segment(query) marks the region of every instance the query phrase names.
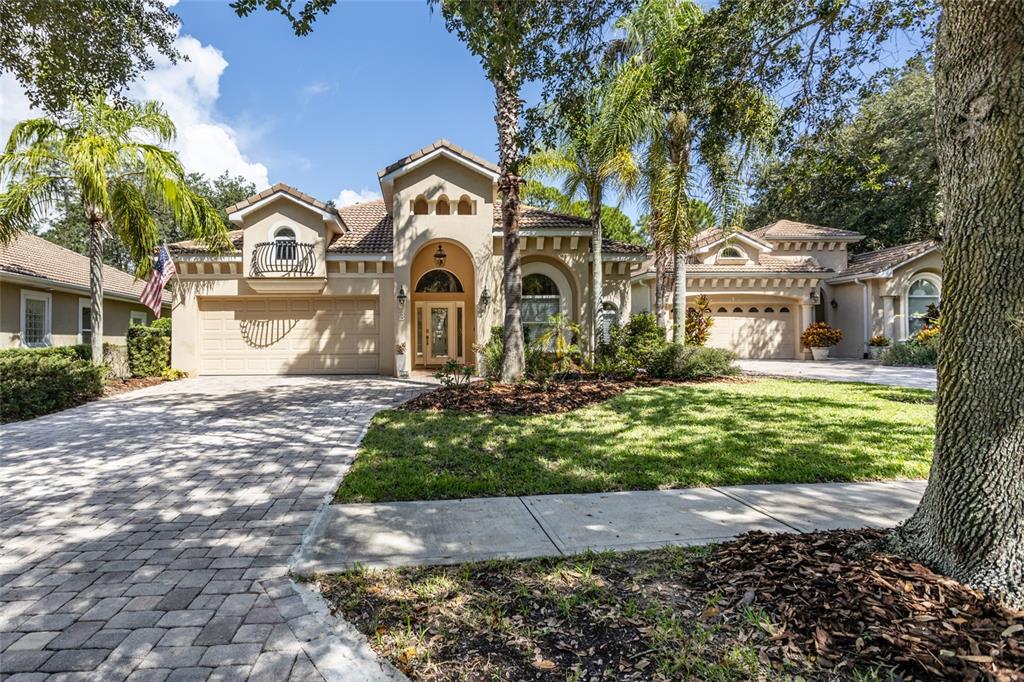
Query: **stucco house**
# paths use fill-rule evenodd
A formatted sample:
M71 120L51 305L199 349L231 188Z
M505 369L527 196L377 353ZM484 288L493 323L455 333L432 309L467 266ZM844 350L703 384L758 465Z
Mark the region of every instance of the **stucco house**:
M272 187L229 208L231 250L213 254L202 243L182 242L170 246L179 273L173 310L172 363L191 374L396 373L396 349L403 349L408 368L430 368L451 359L474 364L474 344L487 338L493 325L502 323L502 235L497 183L499 170L493 163L442 139L385 167L377 174L383 199L337 209L282 183ZM845 247L862 235L818 227L829 235L775 242L773 234L740 233L716 240L712 234L703 234L687 278L700 277L700 268L707 268L704 285L690 279L694 296L707 287L726 310L715 341L749 356L797 356L796 338L801 322L816 315L810 295L851 266ZM533 335L552 313L563 312L586 328L590 325L591 231L587 220L526 206L520 213L520 251L524 280L523 319L527 333ZM605 319L621 318L650 307L649 255L643 247L603 240ZM766 306L773 317L766 326L758 317L750 328L729 318L742 301L744 311ZM850 287L883 273L866 273Z
M89 343L91 338L90 270L88 258L35 235L22 232L8 244L0 246L0 348L35 347ZM155 319L153 312L138 300L146 283L119 269L105 265L103 269L104 289L104 341L124 347L129 326L136 324L148 324ZM169 314L171 301L170 292L164 292L163 314Z

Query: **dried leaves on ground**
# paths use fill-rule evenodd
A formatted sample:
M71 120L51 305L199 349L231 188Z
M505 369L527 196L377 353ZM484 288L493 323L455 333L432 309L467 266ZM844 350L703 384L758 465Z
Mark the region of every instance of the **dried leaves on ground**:
M850 552L878 535L877 531L835 531L801 535L750 534L712 549L681 549L378 571L355 571L318 580L330 603L367 635L372 646L415 680L564 680L775 679L789 675L810 679L1024 680L1024 613L1012 612L978 592L912 562L879 553Z
M107 380L104 386L103 396L110 396L135 390L158 384L163 382L162 377L135 377L126 379L112 378Z
M519 415L535 415L567 412L609 400L632 388L679 383L668 381L646 379L616 380L586 377L547 381L543 383L525 381L513 384L496 384L480 381L461 387L442 387L419 396L401 405L399 409L406 411L448 410L490 414ZM712 381L748 381L741 377L714 378Z

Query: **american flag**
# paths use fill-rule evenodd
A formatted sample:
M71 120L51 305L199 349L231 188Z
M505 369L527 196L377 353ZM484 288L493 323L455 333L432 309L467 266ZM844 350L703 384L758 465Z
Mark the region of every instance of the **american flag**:
M167 283L176 273L176 269L165 244L158 249L150 278L140 297L140 301L152 310L159 319L161 315L162 297L163 290Z

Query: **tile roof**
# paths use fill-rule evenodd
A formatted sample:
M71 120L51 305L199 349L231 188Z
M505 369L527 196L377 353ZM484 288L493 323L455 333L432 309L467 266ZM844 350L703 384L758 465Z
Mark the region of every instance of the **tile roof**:
M88 257L55 244L41 237L21 231L10 243L0 246L0 272L40 278L53 282L55 286L63 285L88 289L90 285ZM103 265L104 292L108 295L112 294L137 300L146 285L146 280L138 280L133 275L112 266ZM165 289L162 302L168 306L171 302L171 293Z
M934 240L925 240L865 253L852 255L849 259L849 267L841 273L844 277L849 275L876 274L899 265L934 248L939 247L940 243Z
M712 228L708 228L697 233L693 240L693 248L700 248L716 242L723 238L723 229L716 227ZM748 231L738 230L729 235L730 237L741 235L770 248L770 244L765 243L762 239Z
M345 234L336 237L328 247L328 252L347 253L375 253L384 254L391 253L393 241L393 227L392 216L388 214L383 200L376 200L343 207L339 211L342 221L348 230Z
M233 212L241 210L258 202L276 193L284 193L296 198L321 210L338 215L338 210L295 188L282 183L278 183L231 206L227 207L226 212L229 214Z
M438 149L444 148L475 163L480 165L495 173L500 173L499 167L491 162L443 138L416 151L378 171L378 178L382 178L392 172Z
M762 255L758 263L753 265L709 264L690 262L686 265L688 273L732 273L737 272L794 274L805 273L832 273L833 271L821 266L819 262L812 257L786 257ZM655 266L653 253L646 261L633 272L634 276L655 272ZM669 273L674 272L674 260L670 257L667 264Z
M520 229L575 229L590 230L590 219L554 212L520 203L520 214L519 225ZM630 244L605 237L602 240L602 249L610 253L641 254L648 252L646 246ZM502 227L501 202L496 200L493 210L494 230L500 231Z
M196 240L186 240L169 244L168 247L172 254L179 253L205 253L210 251L208 245L204 242ZM227 232L227 237L234 249L226 253L237 253L241 248L244 231L243 229L232 230Z
M807 239L825 240L834 239L849 241L858 241L864 238L864 234L852 231L820 226L789 220L779 220L774 223L749 231L750 234L758 238L772 240Z

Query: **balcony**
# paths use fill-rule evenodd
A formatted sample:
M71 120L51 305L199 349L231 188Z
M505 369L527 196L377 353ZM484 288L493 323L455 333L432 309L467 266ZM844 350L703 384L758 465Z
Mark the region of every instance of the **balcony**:
M291 240L276 240L278 241L256 243L253 247L249 261L249 274L247 280L250 286L257 291L267 293L284 292L311 293L321 291L326 283L326 271L322 250L322 239L314 243L299 242Z

